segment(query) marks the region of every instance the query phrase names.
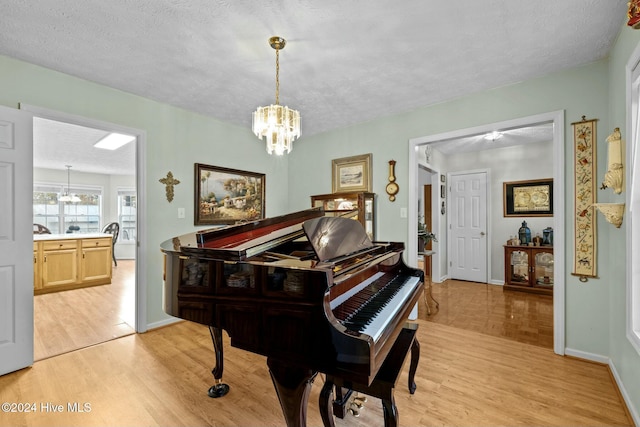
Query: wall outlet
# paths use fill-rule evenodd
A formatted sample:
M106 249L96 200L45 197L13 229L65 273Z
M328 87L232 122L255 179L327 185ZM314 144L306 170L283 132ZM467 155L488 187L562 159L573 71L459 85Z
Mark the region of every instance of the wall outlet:
M185 217L185 208L178 208L178 219L184 219Z

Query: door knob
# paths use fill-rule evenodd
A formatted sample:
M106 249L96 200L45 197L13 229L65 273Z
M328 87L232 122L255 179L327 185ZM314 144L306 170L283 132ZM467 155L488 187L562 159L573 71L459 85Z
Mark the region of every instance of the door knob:
M481 237L482 236L485 236L486 233L484 232L480 232Z

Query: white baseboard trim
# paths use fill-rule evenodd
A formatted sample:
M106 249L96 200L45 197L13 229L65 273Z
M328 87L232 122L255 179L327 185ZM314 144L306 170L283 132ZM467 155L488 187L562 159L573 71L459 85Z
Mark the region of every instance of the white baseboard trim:
M504 286L504 281L502 280L496 280L494 279L489 281L489 284L495 285Z
M185 320L178 318L174 317L170 317L166 319L165 319L155 322L147 324L147 331L170 325L176 323L184 321Z
M612 373L618 388L622 396L628 410L632 418L635 425L640 427L640 415L637 408L634 407L629 395L620 378L614 364L610 360L608 365Z
M569 348L565 348L565 355L587 360L608 365L610 364L610 359L606 356L595 354Z
M615 382L620 392L635 425L640 427L640 415L637 408L633 407L633 402L630 398L626 389L618 374L614 364L609 357L581 351L573 349L565 348L565 355L600 363L607 365L611 371Z

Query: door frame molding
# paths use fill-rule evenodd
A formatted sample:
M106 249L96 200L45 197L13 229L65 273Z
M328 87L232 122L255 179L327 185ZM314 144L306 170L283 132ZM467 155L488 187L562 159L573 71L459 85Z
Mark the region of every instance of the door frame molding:
M147 288L145 280L146 260L144 256L147 252L147 234L145 217L147 208L146 203L146 131L109 122L27 104L20 103L19 108L30 112L36 117L93 128L130 134L136 136L136 175L137 215L136 222L137 232L135 272L136 276L135 287L135 329L137 333L147 332Z
M417 226L417 203L419 191L418 178L419 159L418 152L420 147L440 140L458 138L485 133L490 131L515 128L553 122L553 168L554 190L554 213L553 222L556 233L554 233L554 258L560 261L554 264L554 275L555 279L553 299L554 323L554 353L561 355L565 355L565 278L565 209L565 179L564 174L565 164L565 110L559 110L550 112L467 128L409 139L409 151L408 194L412 195L408 200L408 216L407 261L412 265L417 265L417 235L415 231Z

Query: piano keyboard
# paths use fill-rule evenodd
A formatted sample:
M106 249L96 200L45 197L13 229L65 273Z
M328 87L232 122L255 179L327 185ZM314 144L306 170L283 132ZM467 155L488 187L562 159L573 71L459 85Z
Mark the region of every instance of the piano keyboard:
M333 314L347 329L368 335L377 341L387 325L402 307L413 291L420 284L418 276L379 272L358 286L356 290L339 302L332 302Z

